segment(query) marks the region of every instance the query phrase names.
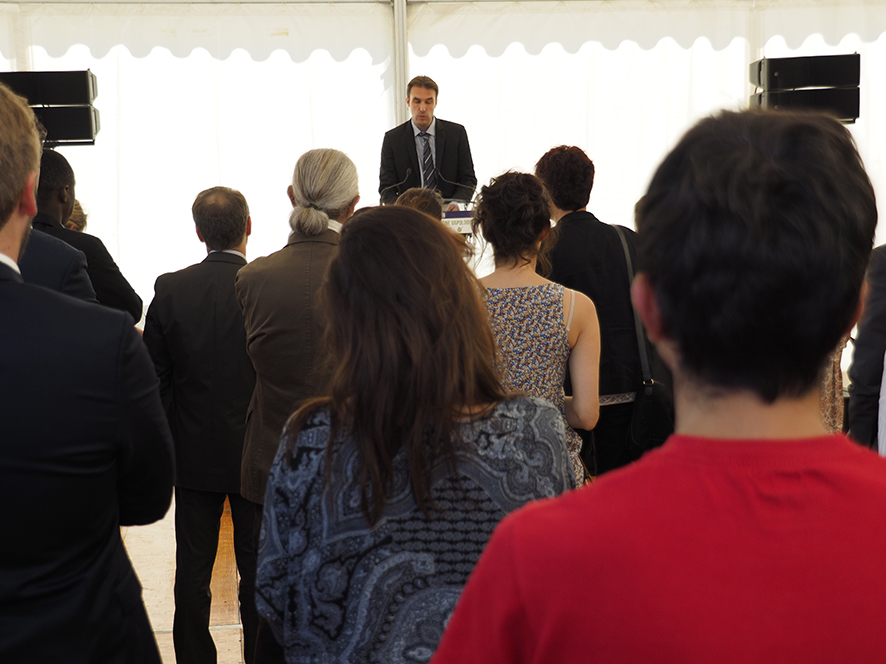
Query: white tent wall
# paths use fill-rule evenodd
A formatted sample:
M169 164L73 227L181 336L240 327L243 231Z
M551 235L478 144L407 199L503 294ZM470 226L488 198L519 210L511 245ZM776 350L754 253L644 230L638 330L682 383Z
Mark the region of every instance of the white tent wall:
M377 4L300 6L297 13L281 6L75 5L22 5L20 14L6 14L7 22L19 24L0 34L29 34L29 68L36 70L90 69L97 75L102 128L94 147L59 147L72 164L77 178L77 197L89 214L88 231L101 237L146 305L151 301L155 276L200 261L206 252L195 236L190 209L197 192L219 184L241 189L250 206L254 231L247 251L250 258L276 251L286 243L290 206L286 192L297 156L314 147L333 147L347 152L359 167L362 194L370 203L376 199L378 159L382 136L393 120L390 72L390 9Z
M429 73L442 86L437 115L467 124L480 184L508 169L532 171L539 156L559 143L579 145L593 158L597 170L591 208L603 221L631 226L633 205L644 190L656 164L692 122L718 109L746 107L748 92L748 10L737 6L696 10L644 2L519 2L515 3L431 4L417 6L410 23L411 71Z
M272 252L285 243L289 205L285 192L296 158L310 147L335 147L348 153L358 166L363 204L377 203L378 156L384 131L395 124L395 109L406 97L394 79L394 9L388 4L361 2L324 4L0 4L0 66L12 70L92 69L98 77L102 130L94 147L61 147L78 174L77 196L90 214L89 230L102 237L147 305L156 275L201 260L201 248L193 233L189 208L198 190L218 184L239 188L248 199L254 219L249 258ZM745 107L750 90L747 67L756 58L860 52L862 56L861 118L852 129L878 191L886 197L883 139L886 7L881 0L807 3L664 0L618 0L597 2L415 3L407 4L408 76L424 72L441 84L438 115L467 126L480 184L509 168L528 170L551 145L578 144L590 154L598 171L590 208L606 221L631 225L633 206L658 161L692 122L717 109Z

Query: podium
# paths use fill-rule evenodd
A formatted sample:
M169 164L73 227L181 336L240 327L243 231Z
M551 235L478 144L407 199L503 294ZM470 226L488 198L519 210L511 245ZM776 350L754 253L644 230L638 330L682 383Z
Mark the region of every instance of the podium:
M470 235L473 233L472 228L472 212L468 210L445 211L444 209L442 223L456 232L465 235Z

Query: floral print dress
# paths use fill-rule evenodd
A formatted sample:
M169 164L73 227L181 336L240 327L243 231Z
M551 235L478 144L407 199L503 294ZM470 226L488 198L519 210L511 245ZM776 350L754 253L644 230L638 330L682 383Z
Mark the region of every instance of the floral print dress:
M537 286L509 288L487 288L486 305L499 353L498 361L503 385L510 390L519 390L544 399L556 407L561 414L566 431L566 442L577 487L583 485L587 479L580 453L583 439L566 423L563 382L570 352L568 341L568 324L574 312L574 292L572 296L568 322L564 323L564 297L566 289L558 284L551 283Z

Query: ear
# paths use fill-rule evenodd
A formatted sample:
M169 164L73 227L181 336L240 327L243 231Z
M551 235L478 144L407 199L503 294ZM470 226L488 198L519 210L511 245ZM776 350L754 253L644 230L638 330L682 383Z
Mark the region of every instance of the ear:
M70 185L66 185L58 189L57 193L57 197L60 202L65 204L68 202L70 195Z
M360 199L359 194L352 202L349 207L346 213L346 219L351 217L354 213L357 205Z
M18 206L19 213L29 218L37 215L37 207L35 194L37 181L37 171L32 171L28 178L24 189L19 197Z
M646 330L649 340L653 343L657 343L665 338L664 323L654 289L646 274L641 272L636 275L631 288L631 295L632 303L640 318Z
M542 231L539 236L539 242L542 243L546 240L549 235L551 230L551 226L546 226Z
M246 237L250 236L251 234L251 216L247 218L246 227Z
M199 239L202 243L205 243L205 241L199 229L195 226L196 233Z
M287 188L287 194L290 201L292 205L292 207L295 207L295 203L294 198L292 187L290 184Z

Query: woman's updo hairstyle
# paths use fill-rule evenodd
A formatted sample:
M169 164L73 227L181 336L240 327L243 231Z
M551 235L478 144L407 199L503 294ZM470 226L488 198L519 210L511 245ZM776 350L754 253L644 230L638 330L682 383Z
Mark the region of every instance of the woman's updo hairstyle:
M333 149L315 149L307 152L299 158L294 170L291 188L294 206L290 216L290 228L308 236L315 236L326 230L330 219L337 220L345 213L358 196L359 192L357 172L355 165L344 153Z
M544 229L551 229L551 209L549 197L541 181L534 175L516 172L507 172L491 180L489 184L481 188L473 222L473 230L475 234L480 231L485 239L493 248L495 263L498 267L510 263L529 262L536 253L536 244ZM538 261L542 274L546 274L550 266L545 249L554 244L547 240L538 254Z

